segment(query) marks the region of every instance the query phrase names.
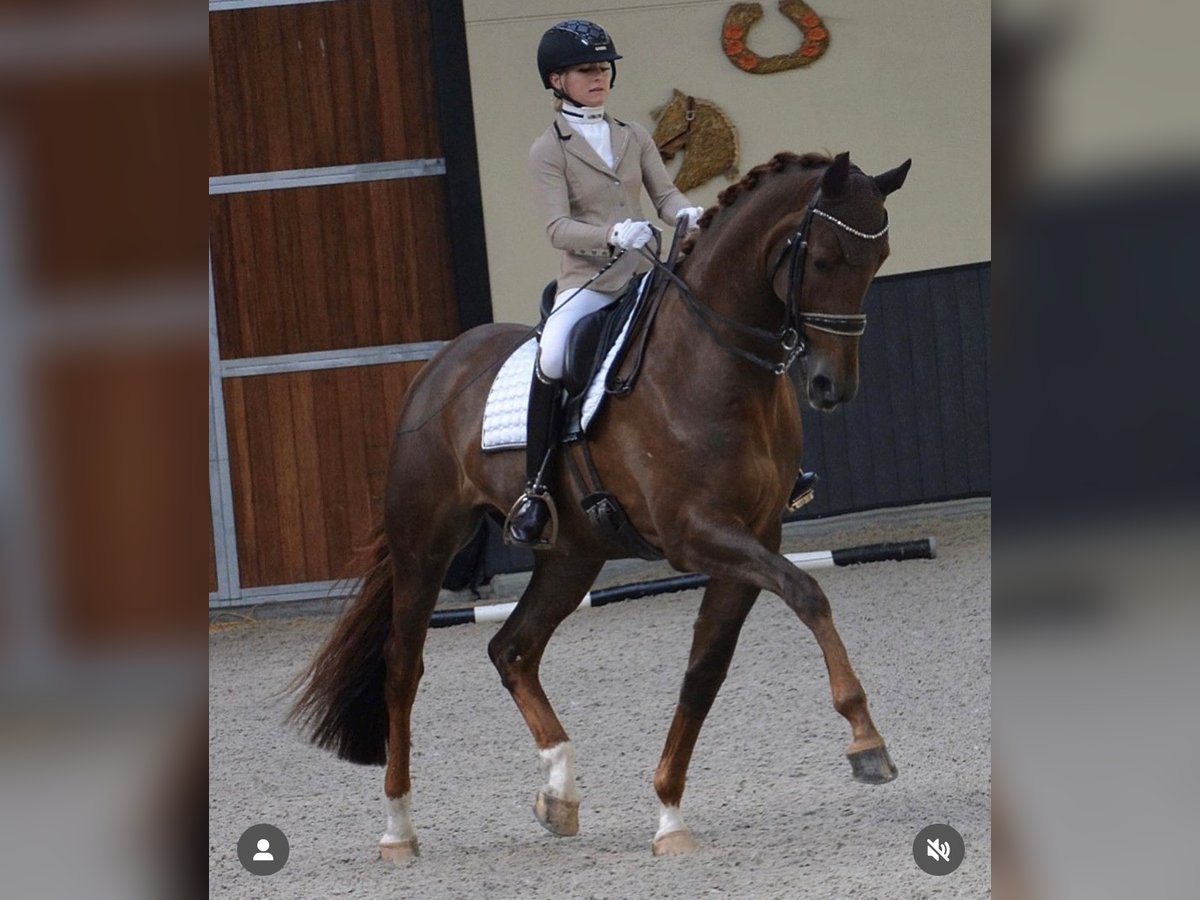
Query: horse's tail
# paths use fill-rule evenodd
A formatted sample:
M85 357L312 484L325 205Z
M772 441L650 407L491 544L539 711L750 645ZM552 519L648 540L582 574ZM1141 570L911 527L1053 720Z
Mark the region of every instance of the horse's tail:
M290 688L301 692L288 717L308 733L309 739L321 748L335 751L339 758L358 764L386 764L387 710L385 699L385 650L392 625L393 574L392 559L382 526L376 530L367 552L371 564L354 598L342 614L312 663L295 679Z

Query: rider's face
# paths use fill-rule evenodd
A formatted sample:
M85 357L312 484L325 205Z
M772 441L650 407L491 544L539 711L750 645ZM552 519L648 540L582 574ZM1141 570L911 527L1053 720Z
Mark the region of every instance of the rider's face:
M575 103L587 107L598 107L604 105L610 89L612 66L606 62L582 64L570 67L563 72L551 74L551 83Z

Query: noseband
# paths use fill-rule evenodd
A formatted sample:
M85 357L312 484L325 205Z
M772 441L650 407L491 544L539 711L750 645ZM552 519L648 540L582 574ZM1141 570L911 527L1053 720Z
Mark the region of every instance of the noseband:
M808 352L803 329L809 328L840 336L859 337L865 332L866 314L837 315L822 313L804 312L799 308L808 246L807 233L814 217L819 217L859 239L874 240L884 237L890 227L886 215L882 228L873 235L860 231L819 208L822 197L818 187L809 203L799 225L785 240L770 271L768 281L772 283L785 259L789 259L788 282L784 298L785 312L784 322L777 332L745 324L720 314L697 299L682 280L667 269L688 306L715 341L728 352L776 375L785 375L796 362ZM710 320L715 321L735 332L764 341L779 344L785 355L783 361L773 361L731 344L718 333Z

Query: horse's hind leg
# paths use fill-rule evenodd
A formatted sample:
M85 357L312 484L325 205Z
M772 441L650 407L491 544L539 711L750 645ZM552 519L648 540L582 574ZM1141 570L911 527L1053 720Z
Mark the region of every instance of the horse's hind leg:
M573 745L544 692L539 679L540 664L545 647L556 628L579 604L602 568L602 561L538 554L530 582L510 617L489 643L488 651L505 687L509 690L533 736L547 781L536 797L534 811L539 822L550 832L562 836L575 835L578 830L579 795L575 777L575 757Z
M384 809L387 825L380 839L380 857L386 861L400 863L419 855L418 843L411 817L411 712L420 679L424 672L423 649L430 621L443 578L455 551L472 531L474 520L469 515L457 516L442 511L434 526L429 523L393 531L390 542L393 555L393 596L392 629L386 653L385 698L388 710L387 764L384 782Z
M660 823L652 847L655 856L687 853L696 846L680 815L680 805L685 786L687 770L695 744L704 721L727 674L742 626L759 593L758 587L726 581L712 581L706 590L694 627L694 635L687 668L674 717L654 780L656 792L660 802Z
M411 817L411 784L410 761L411 739L411 712L419 681L424 672L423 649L429 621L438 596L439 584L435 576L424 576L413 571L410 558L394 565L395 596L392 632L386 654L387 672L385 686L385 697L388 710L388 745L383 797L386 826L379 839L381 859L391 862L402 862L418 855L418 843Z

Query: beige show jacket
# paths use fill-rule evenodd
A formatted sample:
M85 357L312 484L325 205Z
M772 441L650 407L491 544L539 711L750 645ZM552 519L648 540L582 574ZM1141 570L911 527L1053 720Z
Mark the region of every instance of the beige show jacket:
M605 116L609 125L614 164L611 169L593 149L584 136L574 131L561 112L530 148L529 165L536 203L553 246L563 251L558 280L558 291L579 287L610 261L614 250L606 243L611 226L626 219L645 220L640 203L643 185L662 220L673 227L679 211L693 204L673 185L649 132L644 127ZM618 291L633 275L646 271L651 265L640 253L630 252L588 287L598 291Z

